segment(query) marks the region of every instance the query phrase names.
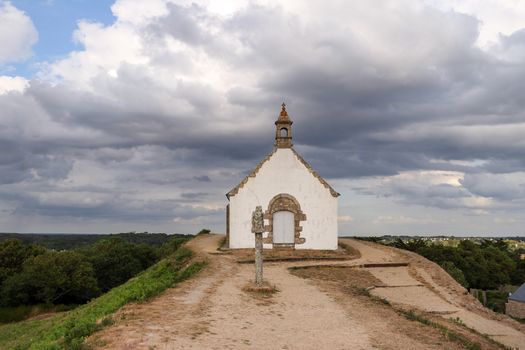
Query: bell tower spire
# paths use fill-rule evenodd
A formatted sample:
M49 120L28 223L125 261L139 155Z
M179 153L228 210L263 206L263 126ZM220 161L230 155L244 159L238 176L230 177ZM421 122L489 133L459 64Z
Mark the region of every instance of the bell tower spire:
M281 106L282 108L280 114L278 118L275 122L276 128L275 147L280 148L291 148L293 144L292 143L292 127L291 129L293 123L289 117L287 112L285 103L283 102Z

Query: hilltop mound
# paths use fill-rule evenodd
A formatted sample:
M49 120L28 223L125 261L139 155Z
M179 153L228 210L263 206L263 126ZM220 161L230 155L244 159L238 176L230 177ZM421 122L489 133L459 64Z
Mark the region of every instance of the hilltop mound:
M224 236L218 235L200 235L188 244L208 260L208 267L195 278L165 292L151 302L129 305L120 310L113 319L114 325L92 336L89 342L91 346L108 349L193 348L199 349L251 347L261 349L369 349L373 348L404 349L501 349L505 346L517 348L525 346L525 336L522 325L485 309L437 265L415 254L367 242L345 239L340 240L359 253L346 260L308 260L308 256L303 256L301 261L277 261L264 263L265 280L276 288L278 292L267 295L247 292L245 286L254 276L254 265L238 263L238 258L246 257L245 253L216 251Z

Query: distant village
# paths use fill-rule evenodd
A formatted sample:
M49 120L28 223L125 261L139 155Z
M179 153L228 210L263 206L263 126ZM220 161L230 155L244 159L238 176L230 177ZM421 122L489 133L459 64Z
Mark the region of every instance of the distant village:
M505 242L510 250L525 249L525 236L491 237L482 236L463 237L447 236L443 235L435 236L426 236L384 235L382 236L367 237L371 240L380 243L388 245L399 239L406 243L418 240L422 240L432 244L454 247L457 247L461 241L468 240L478 244L480 244L484 241L490 241L492 242L501 241ZM525 253L521 259L525 261Z

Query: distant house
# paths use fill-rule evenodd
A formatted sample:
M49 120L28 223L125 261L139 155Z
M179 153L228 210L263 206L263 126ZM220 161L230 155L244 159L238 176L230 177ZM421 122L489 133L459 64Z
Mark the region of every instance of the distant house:
M509 296L508 301L506 304L506 314L512 317L523 319L525 319L525 282L513 293Z
M264 249L284 248L293 249L323 249L330 250L337 249L338 223L338 193L320 176L312 168L292 147L292 122L283 103L281 111L276 123L274 150L257 165L253 171L226 195L228 199L226 231L230 248L253 248L255 244L254 235L251 231L251 216L257 205L263 207L266 232L263 235Z

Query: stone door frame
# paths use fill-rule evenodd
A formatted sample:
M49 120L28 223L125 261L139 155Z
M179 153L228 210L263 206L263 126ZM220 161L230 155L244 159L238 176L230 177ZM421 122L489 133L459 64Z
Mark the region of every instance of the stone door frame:
M265 225L265 229L268 234L262 241L267 244L272 244L273 248L295 248L295 245L304 243L306 238L300 237L303 228L299 223L306 220L306 216L302 211L299 203L296 198L291 195L285 193L281 193L272 198L269 203L268 208L264 214L264 219L268 220L269 224ZM273 243L273 214L279 211L288 211L294 213L294 243Z

